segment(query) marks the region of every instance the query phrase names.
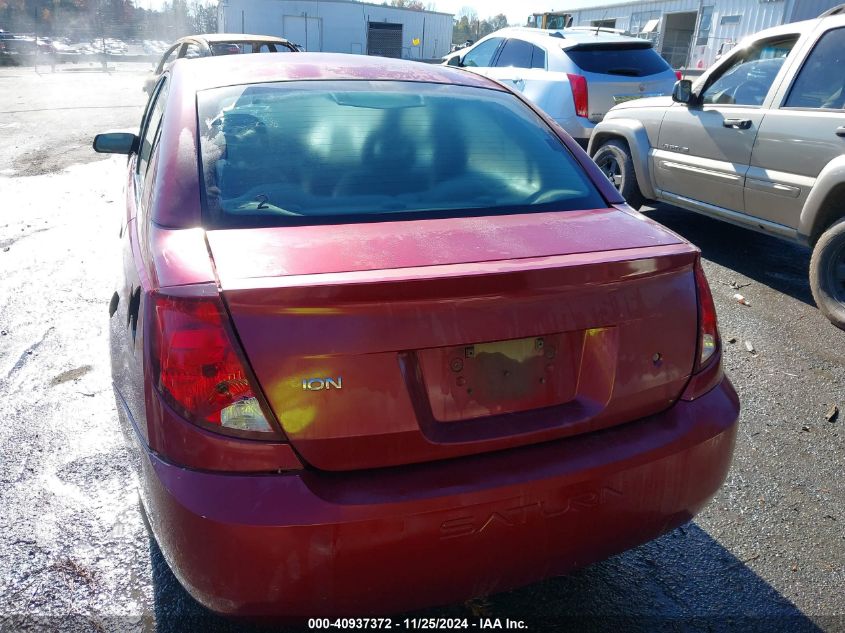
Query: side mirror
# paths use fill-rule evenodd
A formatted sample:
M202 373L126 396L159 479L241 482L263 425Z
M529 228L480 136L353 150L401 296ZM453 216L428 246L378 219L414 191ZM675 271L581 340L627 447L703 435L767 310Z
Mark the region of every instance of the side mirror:
M447 66L462 67L463 65L461 58L461 56L457 55L456 55L452 57L447 61Z
M672 97L673 101L680 103L689 104L693 101L692 86L692 81L685 79L681 79L675 83L673 90Z
M138 150L139 144L139 139L137 135L130 133L123 133L115 132L96 135L93 144L94 151L100 153L121 154L128 155Z

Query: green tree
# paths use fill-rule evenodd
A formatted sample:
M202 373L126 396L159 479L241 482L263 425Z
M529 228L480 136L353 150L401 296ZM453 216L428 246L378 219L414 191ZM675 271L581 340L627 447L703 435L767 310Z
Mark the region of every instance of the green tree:
M418 11L422 11L426 10L426 6L424 4L421 0L390 0L389 6L414 10Z

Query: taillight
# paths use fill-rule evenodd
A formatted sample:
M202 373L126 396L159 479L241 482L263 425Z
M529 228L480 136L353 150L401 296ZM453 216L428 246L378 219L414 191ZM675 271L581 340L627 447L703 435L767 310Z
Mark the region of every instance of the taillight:
M698 298L698 343L695 372L699 372L707 367L709 363L713 361L720 344L715 306L709 286L699 259L695 266L695 279Z
M708 393L722 381L723 377L720 349L720 342L715 307L710 289L702 268L700 258L695 263L694 274L698 304L698 336L695 361L692 375L681 397L685 401L692 401Z
M680 81L683 77L683 75L681 71L680 70L676 70L675 73L677 80Z
M257 394L252 389L245 366L236 350L236 344L227 326L227 317L217 297L178 297L153 294L153 309L151 351L153 376L159 390L168 402L190 421L224 432L277 434L263 413Z
M577 74L567 74L572 92L576 115L582 117L588 117L588 103L587 82L585 77Z

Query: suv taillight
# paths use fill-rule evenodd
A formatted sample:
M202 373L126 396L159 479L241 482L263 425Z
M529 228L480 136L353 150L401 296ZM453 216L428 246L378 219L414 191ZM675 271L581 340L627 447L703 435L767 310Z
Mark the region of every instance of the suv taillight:
M263 412L258 396L253 390L245 364L237 352L236 343L228 325L228 318L218 297L196 297L166 296L152 293L151 352L153 378L158 389L165 399L186 419L216 431L238 435L253 435L277 440L279 435Z
M588 117L588 101L587 82L585 77L577 74L567 74L572 92L576 115L584 118Z

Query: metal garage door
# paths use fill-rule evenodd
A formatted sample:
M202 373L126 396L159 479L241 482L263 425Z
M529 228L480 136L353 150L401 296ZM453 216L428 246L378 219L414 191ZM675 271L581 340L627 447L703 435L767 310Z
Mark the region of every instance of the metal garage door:
M367 51L368 55L398 58L402 58L402 35L403 25L399 24L370 22L368 30L368 42Z

